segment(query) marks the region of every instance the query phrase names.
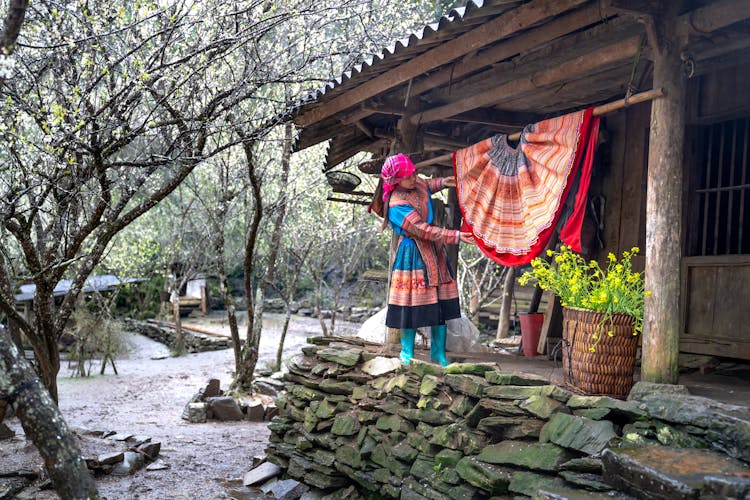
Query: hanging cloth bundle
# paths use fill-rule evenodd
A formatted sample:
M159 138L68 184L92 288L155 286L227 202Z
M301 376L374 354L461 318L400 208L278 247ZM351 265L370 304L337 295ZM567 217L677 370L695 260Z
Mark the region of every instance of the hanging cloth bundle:
M586 110L547 120L527 126L521 134L519 146L515 148L508 144L506 135L497 135L454 153L453 161L457 183L458 203L464 219L463 231L471 231L480 249L494 261L506 266L524 265L540 254L549 242L559 218L566 198L575 194L574 210L561 230L560 239L579 253L581 248L580 235L585 211L600 118L593 116L593 107ZM574 182L580 169L580 178Z

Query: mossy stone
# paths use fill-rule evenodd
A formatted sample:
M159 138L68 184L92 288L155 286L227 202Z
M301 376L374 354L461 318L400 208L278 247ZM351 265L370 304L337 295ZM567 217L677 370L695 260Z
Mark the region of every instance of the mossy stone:
M453 374L447 374L444 379L445 383L454 390L461 393L478 398L482 396L484 389L489 386L488 382L483 378L475 375Z
M343 366L352 367L358 364L362 357L362 349L330 347L323 349L319 349L316 354L319 358L336 363Z
M552 414L558 412L570 413L570 411L566 405L554 399L544 396L539 395L537 396L532 396L519 404L518 406L534 416L545 420L549 419Z
M437 398L425 396L422 396L417 403L417 409L441 410L448 406L444 402Z
M484 376L489 383L496 385L531 386L540 386L550 384L549 379L534 374L526 373L502 373L494 370L485 372Z
M389 483L390 478L391 474L389 470L384 468L379 468L374 470L372 474L375 480L381 483Z
M314 415L320 419L327 419L333 417L337 410L337 403L332 403L327 399L325 399L320 403Z
M533 443L522 441L513 441L509 440L488 446L482 449L477 458L482 461L489 463L510 465L545 471L556 471L561 465L575 457L570 452L552 443Z
M361 426L356 416L352 414L340 414L335 416L331 432L333 434L339 436L351 436L356 434L360 431Z
M518 471L514 473L508 488L511 492L517 493L528 496L533 496L538 490L542 489L558 487L564 486L565 482L560 479L531 472L522 471Z
M335 459L339 462L347 465L353 468L358 469L362 467L362 458L358 449L350 445L337 448L335 452Z
M500 495L508 492L508 487L512 479L514 470L508 468L479 461L476 457L468 456L460 460L456 466L456 471L463 480L476 487L492 495Z
M427 363L417 359L413 359L408 367L410 371L419 377L422 377L426 375L432 375L440 377L440 376L444 375L444 369L442 366L430 363Z
M435 394L441 383L441 380L437 377L433 375L424 375L422 379L419 391L420 395L429 396Z
M444 374L464 374L479 375L481 376L487 372L494 371L497 365L493 363L452 363L444 368Z
M422 480L434 475L437 469L433 458L424 456L418 456L412 465L409 471L410 475Z
M355 386L353 382L346 381L332 382L324 381L326 382L320 382L319 386L321 390L327 393L333 394L346 395L351 395Z
M436 464L442 467L454 467L464 456L462 452L458 450L444 449L435 455L434 459Z
M485 388L484 392L484 396L492 398L517 400L522 399L527 399L533 396L549 395L554 387L549 385L539 386L522 386L500 385L494 385Z
M486 443L486 436L471 430L462 423L456 423L435 428L434 432L430 440L430 444L436 445L456 450L460 450L467 455L475 453L484 447Z
M398 431L408 433L414 431L414 426L409 421L398 415L382 415L377 419L376 426L377 429L383 431Z
M540 443L552 442L560 446L577 450L590 455L594 455L602 451L616 435L613 424L609 421L597 421L557 412L542 429L540 436Z
M392 449L392 453L394 457L407 463L411 463L416 459L419 454L419 451L408 444L407 440L403 440L403 441L399 443L394 445Z
M398 414L412 422L432 424L433 425L444 425L455 421L455 419L441 411L430 409L420 409L402 409Z
M458 395L454 400L449 409L454 414L461 417L466 415L474 406L472 399L465 395Z

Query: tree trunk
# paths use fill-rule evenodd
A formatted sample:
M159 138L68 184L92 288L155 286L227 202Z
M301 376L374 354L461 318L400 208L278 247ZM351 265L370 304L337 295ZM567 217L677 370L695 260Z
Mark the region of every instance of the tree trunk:
M499 322L496 337L498 339L506 338L509 336L510 322L510 314L514 291L515 275L515 267L507 267L505 271L505 276L503 288L503 294L499 316Z
M265 290L275 273L275 265L279 247L282 227L286 209L286 193L282 191L280 205L274 223L274 228L271 239L271 248L268 259L268 266L258 287L254 304L248 302L248 326L246 343L243 351L242 362L237 374L236 385L251 393L255 368L257 364L259 353L259 345L261 337ZM260 193L260 185L252 165L252 152L249 144L245 144L245 151L248 162L249 176L256 207L255 216L246 247L245 264L246 294L251 297L250 271L255 242L262 215L262 199ZM285 128L285 136L281 160L282 173L281 182L283 186L287 186L290 167L290 159L293 136L292 123L288 122Z
M316 284L316 297L315 304L316 314L320 324L323 336L328 336L328 329L323 317L322 312L322 285L323 277L319 273L315 272L313 274L314 280Z
M42 333L41 344L31 342L34 349L35 357L36 370L42 382L47 389L54 402L58 402L57 380L56 379L60 369L59 352L59 348L57 342L58 334Z
M253 291L254 252L263 212L262 196L260 190L261 184L256 174L253 153L253 142L243 142L243 150L246 156L248 177L250 184L252 197L254 204L254 210L245 245L245 253L243 263L244 281L247 304L247 336L241 354L241 360L237 367L237 372L232 387L251 393L255 367L258 359L258 347L253 336L255 321L254 312L255 314ZM242 136L242 131L237 131Z
M27 437L34 443L44 460L46 468L57 492L64 499L73 499L96 498L98 494L95 483L82 457L81 452L75 439L71 434L60 412L50 394L42 385L31 367L5 332L0 329L0 389L14 409L23 427Z
M172 310L175 326L175 346L174 344L175 354L179 356L184 354L185 348L180 315L180 301L178 293L174 292L172 296L172 304L173 312Z
M226 271L224 249L223 225L214 228L215 233L215 239L214 246L216 254L216 267L219 283L219 290L227 315L235 360L235 370L240 366L242 344L240 340L234 302L229 290L229 286Z
M290 322L291 316L291 304L287 304L285 318L282 329L278 348L277 353L276 360L275 371L280 371L281 369L283 350L284 345L286 336Z
M682 73L680 54L681 44L677 37L677 16L681 2L666 2L664 15L655 20L651 41L657 45L654 49L654 88L664 88L666 95L652 102L647 187L645 286L652 294L645 300L641 380L662 383L676 383L678 378L679 328L680 320L680 283L683 158L685 126L685 78Z

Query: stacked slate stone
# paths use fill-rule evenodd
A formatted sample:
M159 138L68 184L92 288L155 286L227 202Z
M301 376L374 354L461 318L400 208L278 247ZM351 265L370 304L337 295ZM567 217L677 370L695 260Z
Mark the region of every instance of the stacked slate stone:
M185 348L186 351L192 353L227 349L231 347L231 339L224 337L219 337L207 335L183 329L182 331ZM142 321L131 319L126 319L126 324L133 330L158 342L171 347L175 345L176 333L173 328L161 326Z
M276 399L280 414L272 420L268 460L285 469L288 476L327 492L355 487L362 496L412 499L485 498L493 496L548 498L629 498L643 488L672 492L655 498L690 498L720 490L717 498L750 496L749 468L742 461L750 460L750 417L746 408L715 404L701 412L696 398L683 394L654 395L654 385L638 385L640 391L632 401L574 395L532 374L504 373L495 364L454 364L444 367L415 361L411 366L401 367L397 359L381 357L374 348L341 339L316 338L289 364L286 395ZM670 469L663 462L670 461L683 467Z

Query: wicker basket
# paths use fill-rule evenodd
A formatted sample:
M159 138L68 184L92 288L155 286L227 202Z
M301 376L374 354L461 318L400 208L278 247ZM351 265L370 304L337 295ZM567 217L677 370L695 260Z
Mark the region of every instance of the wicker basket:
M359 171L365 174L376 175L380 176L385 157L377 157L370 160L364 161L358 164L357 167Z
M348 193L353 191L361 182L360 178L356 175L348 172L340 171L334 171L325 173L328 182L334 192L341 193Z
M641 337L633 335L635 317L625 314L617 314L605 319L605 313L566 307L563 311L563 366L564 380L567 387L577 393L594 396L608 396L621 399L626 398L632 386L638 346ZM596 351L592 352L588 349L595 344L594 334L598 331L602 332L603 337L596 347ZM607 336L607 331L613 332L613 337Z

